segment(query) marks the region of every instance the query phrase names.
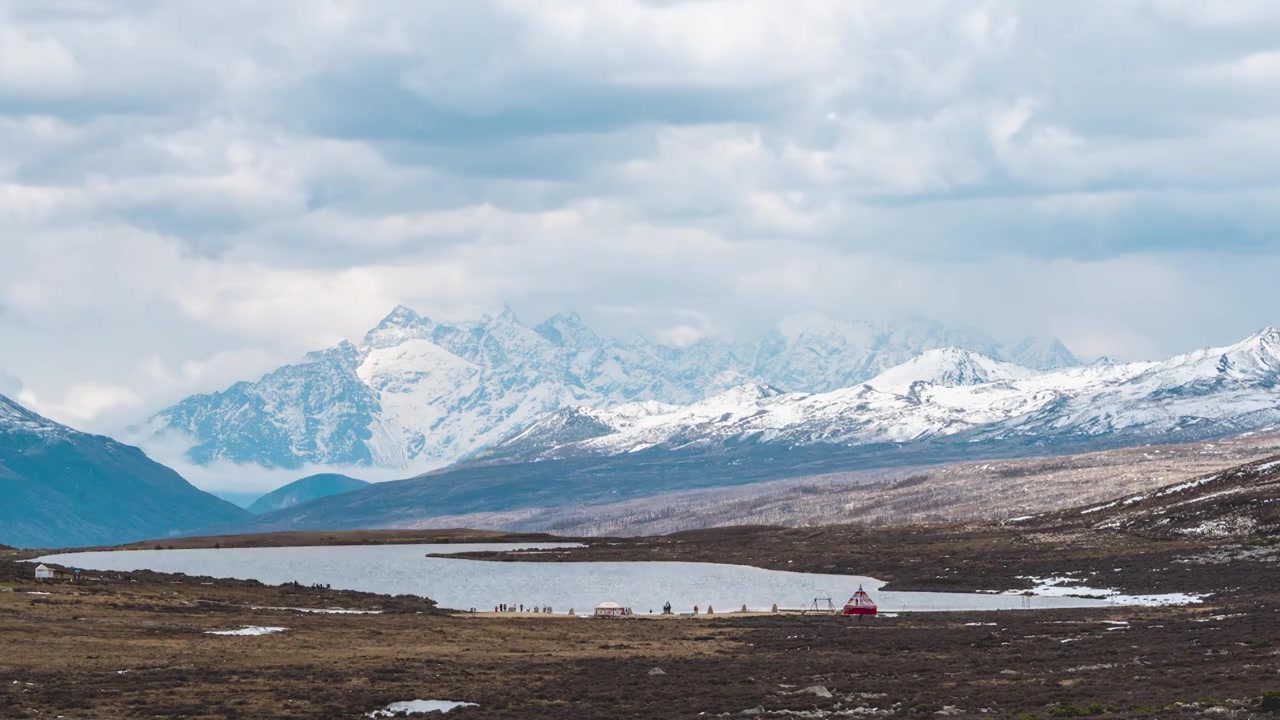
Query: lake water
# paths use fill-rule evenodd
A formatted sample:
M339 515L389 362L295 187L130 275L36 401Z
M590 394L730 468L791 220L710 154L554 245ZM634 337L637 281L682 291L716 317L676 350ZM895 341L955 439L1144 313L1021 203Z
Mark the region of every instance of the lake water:
M255 579L268 584L327 584L335 588L387 594L409 594L430 597L446 608L492 610L496 604L552 607L555 613L586 612L602 601L614 601L633 608L636 613L658 612L668 600L677 613L712 606L719 612L738 610L745 604L751 610L807 607L817 598L829 598L838 609L860 585L872 593L882 612L941 610L985 610L1106 606L1115 602L1071 597L1037 597L968 593L879 592L884 583L869 577L784 572L737 565L676 562L492 562L440 558L427 555L479 551L564 548L576 545L548 543L537 545L482 544L401 545L87 552L46 556L38 560L87 570L110 571L147 570L224 578Z

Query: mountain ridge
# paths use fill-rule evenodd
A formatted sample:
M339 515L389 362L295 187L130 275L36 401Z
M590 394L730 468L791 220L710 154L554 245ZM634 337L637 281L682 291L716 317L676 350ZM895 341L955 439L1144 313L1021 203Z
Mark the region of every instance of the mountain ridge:
M547 415L567 406L611 407L636 402L691 403L748 381L793 390L828 390L863 381L926 350L959 344L1000 354L995 341L925 320L895 324L839 321L812 315L788 319L755 343L736 344L711 338L680 349L636 339L621 341L602 337L589 328L576 313L557 313L530 329L508 308L472 322L438 323L401 304L365 335L359 346L347 341L272 371L253 382L241 381L220 392L191 396L157 414L138 431L142 443L173 433L191 439L187 457L199 466L221 461L285 468L313 465L358 466L423 471L447 465L503 440Z
M24 547L62 547L113 544L165 537L212 524L239 521L250 517L246 511L193 487L172 470L149 459L141 450L102 436L83 433L45 418L0 394L0 543Z
M842 472L1031 457L1046 457L1148 444L1198 441L1280 426L1280 401L1275 368L1280 367L1280 337L1268 329L1234 345L1183 354L1164 362L1094 365L1021 378L998 378L981 384L963 384L972 378L943 371L938 376L958 384L915 381L902 393L881 391L867 383L827 393L786 393L766 385L744 384L687 406L642 401L612 408L570 407L558 409L527 428L449 468L331 498L260 518L252 527L258 530L428 526L434 517L497 514L553 507L602 505L663 494Z
M368 486L368 482L335 473L324 473L305 477L283 486L259 498L247 508L250 513L263 514L292 507L322 498L353 491Z
M622 454L643 447L675 448L696 444L714 448L745 442L811 446L825 444L851 446L917 442L924 439L966 434L975 442L1026 441L1039 442L1126 436L1162 443L1172 438L1199 439L1280 424L1280 330L1267 328L1234 345L1193 351L1162 362L1097 365L1039 374L965 350L950 348L927 352L860 385L825 393L785 393L766 395L730 391L688 406L670 406L639 415L629 406L590 412L595 431L590 437L558 438L550 426L561 421L556 417L544 418L520 435L477 454L486 457L524 460ZM528 441L538 437L540 448Z

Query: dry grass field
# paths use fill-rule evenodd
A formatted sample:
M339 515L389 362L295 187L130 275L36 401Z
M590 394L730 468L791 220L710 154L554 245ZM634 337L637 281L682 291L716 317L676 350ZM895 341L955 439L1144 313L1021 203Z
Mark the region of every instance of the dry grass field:
M1256 717L1262 693L1280 688L1280 578L1274 546L1256 540L1155 539L1129 535L962 525L919 527L739 528L595 543L562 558L713 560L810 571L856 571L890 579L892 589L1004 589L1027 584L1020 576L1075 572L1130 592L1180 591L1212 593L1204 604L1191 607L901 615L860 622L831 615L612 620L558 617L500 618L444 612L420 599L146 573L104 574L76 582L34 583L29 565L4 560L0 570L0 718L360 718L397 700L436 699L477 703L450 713L450 718L951 717L1028 719L1078 716L1167 718ZM248 626L284 627L284 632L258 636L218 636L208 632ZM335 607L377 614L318 614L299 609Z

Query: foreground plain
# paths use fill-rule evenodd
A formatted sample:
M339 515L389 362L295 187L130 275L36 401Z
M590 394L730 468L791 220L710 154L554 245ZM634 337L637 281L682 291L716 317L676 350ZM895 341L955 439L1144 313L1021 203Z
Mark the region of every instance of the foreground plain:
M1082 532L1068 528L1015 529L989 525L939 525L871 530L846 526L801 529L743 528L624 540L592 541L574 559L702 559L823 572L861 572L888 579L892 590L1016 589L1032 585L1024 576L1068 573L1128 592L1212 592L1204 604L1186 607L985 613L913 614L861 622L829 615L605 621L563 618L494 618L442 611L419 599L145 573L101 574L98 579L36 585L16 552L0 564L0 608L0 717L358 718L398 700L437 699L478 703L450 714L450 718L927 717L1047 718L1089 714L1110 717L1245 717L1256 715L1263 692L1280 689L1277 548L1265 539L1162 538L1119 532ZM241 637L206 634L249 626L285 627L279 634ZM399 532L393 538L364 533L357 541L439 541L439 535ZM378 614L317 614L298 607L383 611Z

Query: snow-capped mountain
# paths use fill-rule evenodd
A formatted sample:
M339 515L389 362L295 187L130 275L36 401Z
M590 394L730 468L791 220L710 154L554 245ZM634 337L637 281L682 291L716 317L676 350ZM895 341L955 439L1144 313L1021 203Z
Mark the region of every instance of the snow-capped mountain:
M758 344L751 375L773 385L795 391L823 392L853 385L868 379L925 351L947 347L960 347L989 356L1000 356L998 344L980 335L953 330L932 322L922 321L892 324L868 322L839 322L821 316L805 315L786 319Z
M455 466L399 482L375 484L351 494L321 499L235 529L240 532L376 527L451 527L456 523L495 522L548 508L626 503L646 497L668 495L653 508L686 500L671 493L849 472L1061 454L1237 434L1243 430L1280 426L1280 331L1268 329L1235 345L1187 354L1162 363L1100 364L1034 375L991 359L951 350L934 352L854 386L824 393L785 392L761 382L743 384L693 403L634 402L612 407L564 407ZM1015 483L1022 493L1032 486L1026 478ZM1006 492L1009 485L997 482L993 492Z
M241 382L221 392L191 397L161 412L145 426L143 443L152 434L182 433L193 441L187 456L201 465L220 460L290 468L313 464L423 470L445 465L495 443L564 407L610 408L634 402L686 405L744 383L755 382L795 391L823 391L856 384L923 351L952 345L999 354L1000 348L992 340L921 321L887 324L842 322L813 316L789 319L757 343L733 344L711 338L684 348L667 347L638 338L624 341L600 337L572 313L557 314L533 328L523 325L509 309L472 323L440 323L400 306L367 333L359 345L346 342L269 373L256 382Z
M33 433L47 434L56 433L65 428L59 424L45 418L25 408L7 397L0 395L0 431L13 432L21 431Z
M927 352L860 385L825 393L782 393L772 388L747 384L696 403L677 407L625 406L609 410L582 408L567 409L548 417L505 442L477 455L477 459L535 459L616 455L652 448L675 450L774 444L780 447L821 446L865 446L963 436L966 442L1026 441L1035 443L1080 442L1092 439L1158 441L1205 438L1280 424L1280 330L1271 327L1233 346L1197 351L1160 363L1104 364L1041 374L956 348Z
M915 382L946 386L976 385L1003 380L1025 379L1037 375L1037 371L1016 364L1003 362L981 354L959 348L952 347L926 351L902 364L887 370L865 383L879 390L904 394L910 391Z

